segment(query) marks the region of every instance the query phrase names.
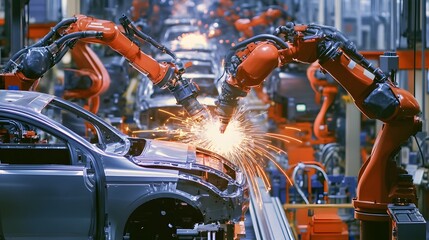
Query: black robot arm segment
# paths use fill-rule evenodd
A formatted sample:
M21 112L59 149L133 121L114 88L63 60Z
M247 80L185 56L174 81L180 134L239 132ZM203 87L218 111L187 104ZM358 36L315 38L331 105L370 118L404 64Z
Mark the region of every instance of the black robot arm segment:
M239 98L247 96L247 92L242 90L239 88L233 86L226 81L223 81L221 93L218 98L216 102L217 108L216 110L219 117L220 123L221 124L220 128L220 132L223 133L226 129L226 128L235 112L238 105Z
M48 46L42 47L35 47L29 48L23 57L21 62L18 66L18 70L22 72L25 77L32 79L37 79L41 77L64 56L64 52L66 52L70 46L67 44L78 39L86 38L91 37L98 37L102 36L102 32L88 31L84 32L75 33L63 36Z

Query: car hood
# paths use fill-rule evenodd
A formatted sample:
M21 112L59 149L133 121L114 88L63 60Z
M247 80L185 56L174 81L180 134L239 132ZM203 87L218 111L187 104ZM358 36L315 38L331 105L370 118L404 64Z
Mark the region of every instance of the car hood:
M160 95L152 98L146 98L145 100L148 104L150 108L175 107L180 108L183 106L178 105L176 99L171 97L171 95ZM218 99L214 96L198 96L198 101L202 104L208 106L214 106L215 104L215 100Z
M235 184L241 185L245 182L243 173L237 166L218 154L207 150L201 149L189 144L150 139L146 139L146 145L144 150L140 155L132 156L131 158L134 163L140 166L164 169L174 169L182 172L184 171L188 173L195 171L199 174L203 172L211 173L219 176Z
M179 163L196 162L196 149L192 145L182 144L184 143L173 142L154 140L147 139L146 147L145 148L141 155L132 157L135 162L143 163L148 162L146 163L157 161L177 162Z

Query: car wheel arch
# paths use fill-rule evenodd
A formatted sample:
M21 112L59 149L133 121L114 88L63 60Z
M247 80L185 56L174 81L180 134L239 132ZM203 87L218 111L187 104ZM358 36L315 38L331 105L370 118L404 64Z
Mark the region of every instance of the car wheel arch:
M173 201L177 201L185 203L191 208L197 211L201 214L201 221L204 221L205 217L205 214L200 202L192 200L185 196L177 193L169 192L155 192L148 195L143 196L137 200L132 203L127 209L126 214L123 214L127 217L122 220L120 224L116 226L117 235L122 237L126 232L129 227L128 225L134 216L139 214L139 211L146 209L152 205L157 201L163 201L168 200Z

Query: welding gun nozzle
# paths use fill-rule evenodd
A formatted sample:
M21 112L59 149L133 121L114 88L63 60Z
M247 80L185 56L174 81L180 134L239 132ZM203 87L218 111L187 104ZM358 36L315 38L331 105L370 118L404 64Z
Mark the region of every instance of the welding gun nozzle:
M217 104L218 106L215 111L216 111L217 114L220 122L220 126L219 129L220 133L224 133L235 111L236 107L237 106L231 105L221 104Z
M211 118L211 116L208 110L204 107L202 107L201 111L196 114L192 116L192 119L197 122L201 122L207 120Z
M219 128L220 133L223 134L225 131L227 127L227 124L223 123L222 122Z

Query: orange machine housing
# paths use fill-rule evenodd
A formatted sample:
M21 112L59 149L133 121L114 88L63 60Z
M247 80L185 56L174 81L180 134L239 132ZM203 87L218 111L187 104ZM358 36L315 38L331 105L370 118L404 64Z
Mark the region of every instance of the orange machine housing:
M389 239L389 217L387 213L387 204L392 203L406 204L411 203L416 203L416 190L409 178L403 176L407 173L402 167L396 166L396 162L392 159L405 141L411 136L422 130L422 123L419 117L420 109L418 102L411 93L394 85L390 79L378 68L373 67L362 55L357 52L352 42L348 41L342 33L331 27L316 25L296 25L291 23L278 29L278 34L284 34L288 45L276 49L279 62L277 63L263 56L261 62L253 59L265 54L266 45L273 42L262 41L258 38L250 54L240 58L240 62L224 84L223 89L234 89L219 96L218 113L222 114L220 132L224 131L228 124L228 114L235 112L227 108L233 105L240 94L233 95L238 91L247 92L250 87L262 83L266 76L258 76L258 81L252 77L242 77L246 75L252 76L258 74L251 70L258 68L255 63L259 66L265 66L267 70L295 61L306 63L311 63L319 60L320 67L331 75L349 94L360 111L368 118L381 120L384 124L377 136L370 156L360 170L357 189L357 197L352 201L355 209L355 217L361 221L361 238L378 240ZM251 39L242 44L249 44ZM274 57L276 53L268 53Z
M313 209L313 215L310 217L308 225L307 233L302 235L301 238L303 240L348 240L348 229L346 224L340 218L337 213L337 209Z
M256 16L250 19L246 18L237 19L234 23L234 28L235 26L236 30L243 33L243 37L246 38L252 37L254 34L253 27L258 26L266 26L270 24L281 17L283 14L281 10L279 9L272 8L268 8L267 10Z

